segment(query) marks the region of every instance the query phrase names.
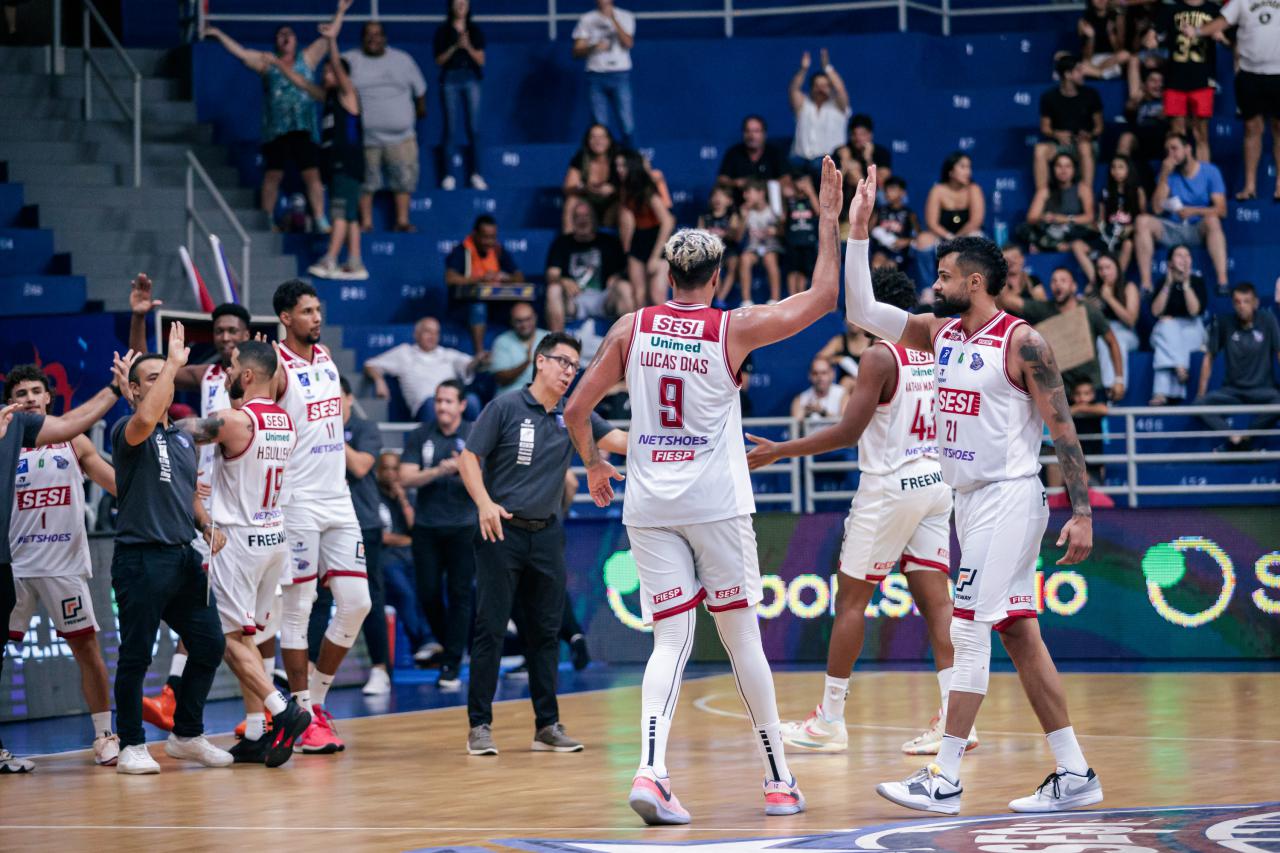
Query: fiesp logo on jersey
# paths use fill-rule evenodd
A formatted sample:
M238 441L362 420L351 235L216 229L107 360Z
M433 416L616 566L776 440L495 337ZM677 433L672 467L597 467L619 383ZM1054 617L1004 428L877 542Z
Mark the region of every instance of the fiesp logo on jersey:
M684 462L692 460L695 455L695 451L691 450L652 450L651 455L652 461L657 463L670 462Z
M979 414L981 402L981 393L967 390L940 388L938 392L939 409L943 412L952 414L976 416Z
M662 334L685 338L700 339L704 336L705 321L667 315L659 315L652 318L652 333Z
M19 511L71 505L71 495L69 485L50 488L29 490L17 493Z
M340 398L334 397L326 400L310 403L307 405L307 418L309 422L321 420L331 417L341 417L341 402Z

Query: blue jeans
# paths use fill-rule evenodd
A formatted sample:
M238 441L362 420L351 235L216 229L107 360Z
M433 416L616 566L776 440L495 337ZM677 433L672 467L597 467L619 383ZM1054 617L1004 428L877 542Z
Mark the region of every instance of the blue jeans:
M453 163L453 156L458 147L456 141L460 132L465 132L465 144L463 148L463 163L467 176L477 174L476 152L478 143L478 130L480 111L481 81L471 75L443 77L440 87L444 121L442 135L440 174L442 177L450 173Z
M398 623L403 629L411 647L411 653L429 641L431 634L419 604L414 578L415 568L409 547L384 548L382 568L385 587L386 603L395 610Z
M589 103L594 122L612 128L618 126L610 124L611 110L616 113L621 130L620 141L625 147L633 147L634 121L632 92L630 81L630 71L619 71L615 72L586 72Z

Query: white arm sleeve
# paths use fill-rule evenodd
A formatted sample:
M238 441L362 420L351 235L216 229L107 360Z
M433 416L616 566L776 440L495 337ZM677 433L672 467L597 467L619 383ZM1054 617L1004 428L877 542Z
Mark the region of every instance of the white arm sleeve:
M848 322L888 341L897 342L905 331L909 317L908 313L896 307L876 301L873 290L871 272L868 259L869 240L857 240L850 238L847 242L845 262L846 316Z

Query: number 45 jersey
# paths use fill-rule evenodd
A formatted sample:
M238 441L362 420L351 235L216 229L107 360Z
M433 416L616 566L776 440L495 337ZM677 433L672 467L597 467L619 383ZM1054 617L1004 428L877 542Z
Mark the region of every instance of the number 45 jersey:
M215 463L211 516L217 527L282 529L283 523L280 501L286 478L286 467L298 441L292 418L281 408L265 398L255 398L245 402L240 409L252 418L253 435L246 449L237 456L217 455Z
M726 345L730 314L706 305L674 302L637 311L624 366L632 413L629 431L623 523L635 527L680 526L710 522L754 513L755 505L746 459L739 395L742 377L731 372Z
M875 413L858 441L858 462L860 470L867 474L888 475L907 464L922 459L938 460L939 454L935 421L935 359L932 353L912 350L880 340L876 345L885 347L892 353L897 370L896 384L890 401L877 405Z

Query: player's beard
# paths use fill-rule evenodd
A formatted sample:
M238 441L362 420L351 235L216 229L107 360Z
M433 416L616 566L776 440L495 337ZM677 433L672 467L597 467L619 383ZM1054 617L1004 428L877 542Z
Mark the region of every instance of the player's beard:
M239 378L234 378L228 391L230 399L234 400L243 398L244 394L243 384Z
M315 330L306 335L305 340L306 343L313 346L319 342L321 338L321 332L318 326Z
M960 300L953 300L941 295L936 295L932 306L932 310L937 317L953 317L962 313L970 308L971 302L967 295Z

